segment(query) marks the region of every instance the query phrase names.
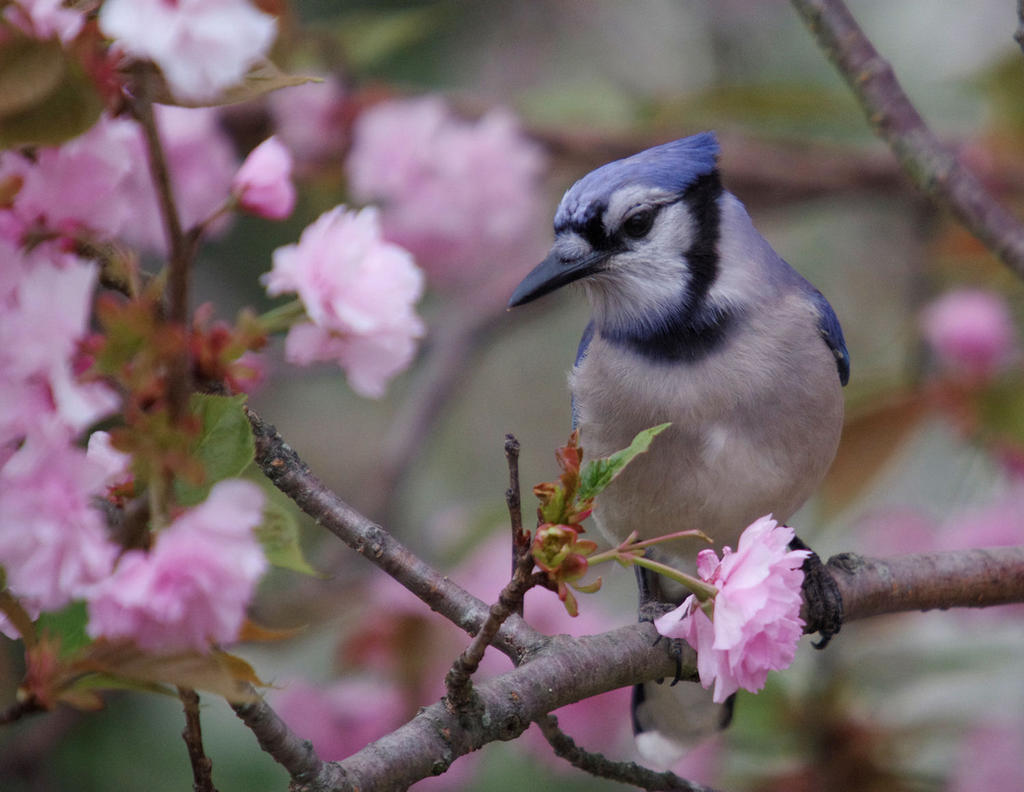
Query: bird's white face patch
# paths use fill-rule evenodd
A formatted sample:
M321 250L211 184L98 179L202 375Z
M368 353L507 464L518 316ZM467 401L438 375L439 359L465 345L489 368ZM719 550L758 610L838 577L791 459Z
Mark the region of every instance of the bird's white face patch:
M684 253L690 246L696 230L694 221L685 202L677 201L660 207L650 231L643 237L634 239L622 236L623 248L610 257L598 273L582 282L590 297L598 323L655 325L666 312L676 309L685 296L691 277ZM628 212L634 206L637 193L619 202L620 211ZM642 193L649 197L653 192L648 189ZM658 197L664 200L664 193L659 192Z
M565 260L573 260L581 258L591 253L592 249L591 245L582 237L577 233L573 231L565 231L558 234L555 240L552 250Z

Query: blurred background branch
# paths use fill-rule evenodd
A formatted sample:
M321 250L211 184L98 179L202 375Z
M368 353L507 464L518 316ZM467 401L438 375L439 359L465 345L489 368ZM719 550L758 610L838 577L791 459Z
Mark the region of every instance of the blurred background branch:
M889 145L915 184L941 205L952 211L958 219L1020 277L1024 277L1024 226L995 199L976 176L929 128L902 88L890 64L881 57L841 0L791 0L826 55L840 72L862 106L871 125Z

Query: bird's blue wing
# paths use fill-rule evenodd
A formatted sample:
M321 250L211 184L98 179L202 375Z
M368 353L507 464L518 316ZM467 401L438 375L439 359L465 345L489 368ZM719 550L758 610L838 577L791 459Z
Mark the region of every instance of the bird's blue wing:
M590 342L594 332L594 322L590 321L586 327L581 338L577 351L574 366L578 366L586 356ZM578 423L578 415L574 397L571 399L571 406L572 428L575 429Z
M850 358L839 321L833 309L825 297L815 289L812 298L819 312L819 329L823 338L835 357L840 381L843 386L847 385L850 375Z

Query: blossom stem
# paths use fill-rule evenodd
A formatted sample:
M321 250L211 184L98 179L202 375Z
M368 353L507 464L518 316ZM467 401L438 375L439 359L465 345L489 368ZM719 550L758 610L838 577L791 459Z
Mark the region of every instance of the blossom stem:
M266 333L270 334L287 330L297 322L305 318L305 310L301 299L296 299L268 311L258 317L258 321Z
M191 229L190 236L197 240L203 236L215 222L223 216L237 209L239 205L238 199L235 195L231 195L216 208L213 212Z
M681 531L630 544L626 547L620 545L620 549L625 550L633 550L644 549L651 546L679 538L688 538L690 537L699 538L709 543L713 543L712 539L702 532L693 528L692 530Z
M602 563L612 560L628 563L623 557L632 554L636 551L661 543L676 539L693 537L700 538L712 544L712 539L702 532L694 529L670 534L638 542L635 541L636 532L632 533L628 538L619 545L606 551L589 557L588 564Z
M700 602L704 602L714 597L717 592L717 588L704 582L697 578L682 572L669 566L645 557L625 554L618 559L622 562L629 563L649 569L673 580L684 586L696 596Z

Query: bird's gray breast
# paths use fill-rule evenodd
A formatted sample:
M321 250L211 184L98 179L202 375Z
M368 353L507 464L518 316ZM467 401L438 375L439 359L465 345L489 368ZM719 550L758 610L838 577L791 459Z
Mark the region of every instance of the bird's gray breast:
M696 527L714 538L718 547L734 544L741 530L758 517L772 512L779 521L788 519L816 488L834 457L842 424L843 402L834 359L816 329L814 316L803 301L794 299L776 306L769 321L748 320L716 353L692 364L667 364L649 361L615 345L595 333L587 353L569 376L586 458L597 458L626 447L638 431L668 420L673 424L599 496L594 520L609 540L619 541L635 529L644 538ZM697 549L693 542L680 542L669 556L692 559Z

